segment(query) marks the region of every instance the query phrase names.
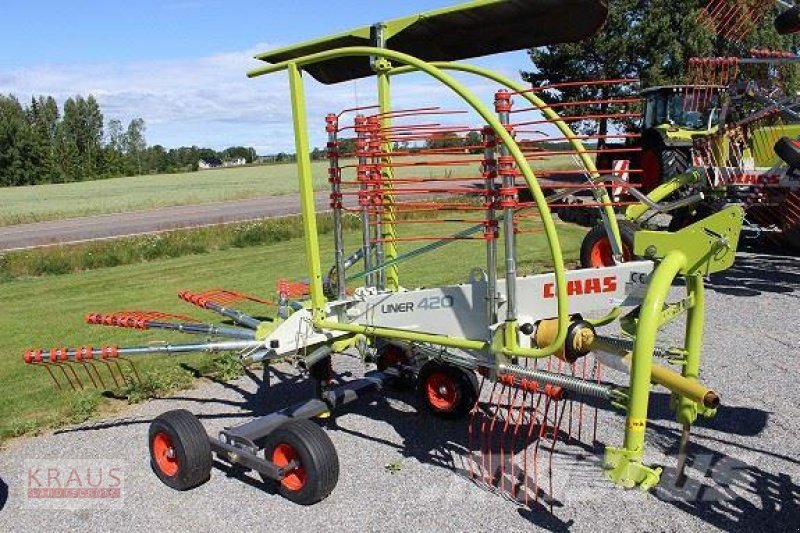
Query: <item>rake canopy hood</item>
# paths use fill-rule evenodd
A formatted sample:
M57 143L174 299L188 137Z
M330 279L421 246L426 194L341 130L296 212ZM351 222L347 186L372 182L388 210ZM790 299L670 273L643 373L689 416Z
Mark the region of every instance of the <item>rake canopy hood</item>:
M603 25L607 16L607 0L477 0L472 2L397 19L383 23L385 44L389 49L409 54L426 61L453 61L516 50L577 41L593 36ZM273 64L336 48L355 46L373 46L372 26L365 26L349 31L256 55L256 58ZM368 57L346 57L303 67L320 83L331 84L374 75Z

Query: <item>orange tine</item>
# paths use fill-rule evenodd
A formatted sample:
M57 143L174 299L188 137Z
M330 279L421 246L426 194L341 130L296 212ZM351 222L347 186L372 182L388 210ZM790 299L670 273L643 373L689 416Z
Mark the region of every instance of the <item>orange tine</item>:
M597 441L597 433L598 421L599 407L598 402L593 402L595 403L594 407L593 428L592 445L596 447ZM595 360L593 372L595 376L595 381L599 384L602 378L602 365L596 360Z
M493 402L496 408L492 417L491 423L486 433L487 437L488 472L490 485L495 486L497 476L493 467L494 447L494 429L501 412L501 401L506 395L507 385L501 385L500 391L496 402Z
M541 441L545 438L547 427L547 417L552 401L549 396L545 396L545 402L542 415L541 422L539 425L539 431L534 446L533 456L534 476L534 485L533 489L534 497L534 502L538 501L539 497L538 473L539 473L538 453Z
M85 362L84 361L80 361L76 363L80 365L81 365L94 386L94 388L98 388L97 383L88 368Z
M583 422L584 402L579 402L578 423L578 435L577 437L578 441L581 441ZM581 379L586 380L587 376L587 358L589 357L588 355L582 358Z
M558 437L558 432L562 422L564 412L564 408L559 411L558 407L560 402L554 400L555 406L555 418L557 419L557 423L553 429L551 445L549 451L549 469L548 473L549 483L549 489L550 511L552 514L555 500L553 490L553 456Z
M513 395L509 402L501 435L500 440L500 489L505 490L505 483L506 449L506 444L509 439L508 434L512 419L515 418L513 411L516 405L517 399L520 393L520 388L513 386ZM508 460L511 462L512 475L513 477L513 466L515 459L515 450L511 448ZM513 496L513 480L512 483L512 490L506 491Z
M541 432L541 425L538 421L543 394L539 393L531 395L531 403L533 403L533 397L536 396L536 404L530 411L531 416L530 423L528 428L527 437L528 446L525 447L523 458L523 468L524 472L523 476L524 482L525 500L524 502L526 506L529 505L529 501L528 480L530 479L528 465L528 459L530 444L536 440L534 447L534 486L536 486L536 477L538 473L538 468L536 465L536 446L538 446L538 437L534 438L534 432L538 423ZM534 361L534 366L538 367L538 361ZM534 491L534 503L536 500L536 494ZM545 399L546 406L549 399Z
M66 378L70 381L71 385L73 385L73 390L84 390L84 386L73 366L72 367L73 363L70 361L66 361L63 363L58 363L64 373ZM67 375L66 369L69 369L73 376L76 384L77 384L77 388L76 388L68 374Z
M137 369L133 361L126 358L119 358L114 361L119 366L119 361L124 361L129 366L133 373L135 380L136 384L141 384L141 379ZM122 375L122 370L120 367L120 372Z
M469 454L468 469L470 478L475 478L475 472L473 466L473 462L477 468L477 464L473 445L474 444L475 430L477 419L481 412L480 405L480 392L478 397L471 410L470 417L470 421L468 429L468 436L467 449ZM478 390L482 392L486 378L482 376Z
M98 362L106 367L107 370L115 384L116 387L121 387L122 385L118 379L115 372L114 373L114 368L108 360L101 359ZM123 377L123 383L124 381L124 375Z
M511 439L511 449L513 453L511 465L511 474L510 478L511 482L511 492L515 500L519 501L519 493L521 484L518 474L515 474L515 470L517 465L516 454L517 447L516 446L520 429L525 422L526 417L525 416L526 412L525 407L527 403L528 391L523 388L522 391L522 397L518 411L517 410L518 415L515 424L514 430ZM523 449L523 455L525 452Z
M487 421L489 418L489 410L493 407L497 393L498 383L496 380L490 393L489 402L486 406L481 419L481 424L479 436L480 438L480 459L481 461L480 468L483 481L488 483L486 480L488 470L487 463L487 456L489 452L487 448Z
M36 364L44 367L47 371L55 385L59 391L63 390L61 385L54 375L49 365L53 363L46 363L42 362L44 363L36 363Z

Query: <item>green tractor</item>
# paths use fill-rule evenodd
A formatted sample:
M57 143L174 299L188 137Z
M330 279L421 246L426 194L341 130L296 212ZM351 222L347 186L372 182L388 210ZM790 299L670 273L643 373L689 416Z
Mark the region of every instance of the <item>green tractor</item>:
M751 104L753 99L746 87L732 95L721 86L698 87L674 85L649 88L641 92L643 102L641 136L636 140L642 151L631 158L630 168L642 170L631 177L639 184L638 191L647 195L647 201L628 207L619 221L624 258L632 256L633 234L647 223L655 205L671 215L668 229L674 232L731 204L745 205L749 221L747 229L752 238L767 236L769 241L791 249L800 250L800 167L790 162L800 144L792 140L800 137L800 103L791 98L758 111ZM595 224L584 240L581 251L581 262L586 268L614 264L608 237L601 224ZM601 153L597 157L597 168L612 169L612 154ZM730 135L736 124L747 124L747 135ZM705 151L697 149L707 139ZM774 120L758 121L759 116Z
M641 181L642 191L646 193L673 177L689 170L692 165L691 149L694 139L714 134L718 131L721 108L718 88L709 88L707 97L710 101L704 106L705 110L697 110L687 100L692 98L693 92L685 86L663 86L645 89L641 94L643 101L643 111L641 137L642 152L639 166L642 170Z

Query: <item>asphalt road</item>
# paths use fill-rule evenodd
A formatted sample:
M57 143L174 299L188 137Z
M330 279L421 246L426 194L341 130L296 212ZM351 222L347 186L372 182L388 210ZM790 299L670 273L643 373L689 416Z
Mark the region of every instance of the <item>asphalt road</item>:
M443 422L418 413L409 394L398 392L351 407L337 418L337 426L327 430L338 450L341 466L339 484L329 498L312 507L299 507L268 491L255 476L215 469L209 482L189 492L176 492L161 484L149 469L147 446L148 421L168 409L186 408L199 416L210 433L297 401L310 392L307 384L285 368L273 374L271 387L259 389L260 376L249 376L232 383L204 383L175 397L133 406L115 419L10 443L0 454L0 508L3 488L7 486L7 500L0 514L0 531L380 531L492 531L546 530L557 531L800 531L800 332L794 323L800 315L800 259L749 253L741 255L732 271L713 277L708 294L703 379L720 393L723 403L716 418L704 421L694 430L691 451L694 458L684 490L671 485L679 430L668 409L669 395L660 389L652 395L646 461L667 466L661 487L650 493L617 489L603 480L596 463L597 450L558 445L556 456L555 507L527 509L471 483L459 470L467 441L467 423ZM119 469L123 490L119 499L105 502L109 507L66 509L39 508L26 494L31 469L54 461L62 467L78 460ZM624 418L602 409L598 440L615 446L621 443ZM347 358L335 367L339 373L356 372L357 365ZM680 337L679 324L670 324L664 334L665 341ZM384 466L396 460L400 468L393 475ZM622 379L609 370L608 378Z
M198 205L177 206L155 209L59 220L11 226L0 227L0 250L7 250L111 238L145 233L274 217L296 214L300 212L298 195L286 195ZM316 194L317 209L328 209L328 192Z
M113 214L74 218L10 226L0 227L0 251L11 250L112 238L155 232L293 215L301 212L299 195L292 194L198 205L175 206L149 210L133 211ZM404 201L434 196L437 190L453 186L446 181L434 181L417 186L433 192L422 194L403 194ZM329 211L330 198L328 190L315 193L317 211ZM343 196L344 205L348 207L357 206L357 198L351 194ZM458 187L469 187L470 183L460 183Z

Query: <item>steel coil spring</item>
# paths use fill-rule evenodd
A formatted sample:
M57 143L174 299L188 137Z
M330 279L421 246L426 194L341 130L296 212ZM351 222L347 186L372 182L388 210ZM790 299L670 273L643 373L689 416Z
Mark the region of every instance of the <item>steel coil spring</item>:
M543 383L557 386L574 393L590 397L611 400L613 397L614 388L610 386L592 382L576 377L544 371L536 369L531 369L512 364L502 364L499 368L499 374L510 374L519 379L530 379Z

